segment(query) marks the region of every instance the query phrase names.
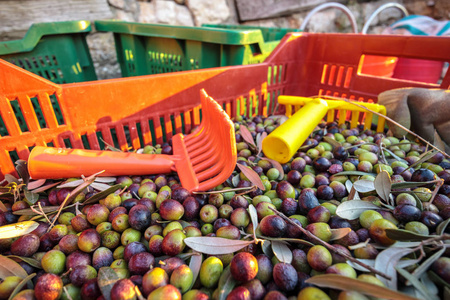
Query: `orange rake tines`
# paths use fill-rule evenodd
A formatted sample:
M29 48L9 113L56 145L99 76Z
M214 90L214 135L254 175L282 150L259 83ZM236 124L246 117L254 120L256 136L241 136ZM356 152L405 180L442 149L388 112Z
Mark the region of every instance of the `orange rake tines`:
M234 169L237 159L234 126L228 115L223 110L221 106L202 89L201 93L202 113L202 120L200 125L195 131L188 135L177 134L172 138L173 150L173 155L155 154L139 154L131 152L119 152L95 150L68 149L37 146L31 151L28 161L28 168L31 178L36 179L45 178L49 179L75 177L93 174L105 170L100 176L143 175L177 172L182 186L191 192L208 190L224 182L230 175Z

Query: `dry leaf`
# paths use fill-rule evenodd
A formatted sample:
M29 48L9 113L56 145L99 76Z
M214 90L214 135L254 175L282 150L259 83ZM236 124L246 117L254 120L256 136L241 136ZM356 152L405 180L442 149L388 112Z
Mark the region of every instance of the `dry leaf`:
M286 263L290 264L292 262L293 256L292 252L286 244L285 242L279 241L272 241L272 250L274 254L280 262Z
M6 181L9 183L14 183L19 184L19 182L18 178L17 178L10 174L5 174L4 176Z
M91 185L91 187L99 191L103 191L108 190L111 186L107 184L102 183L98 183L94 181Z
M121 185L120 184L116 184L118 185L110 186L108 189L95 194L83 202L83 205L92 204L97 202L102 199L106 198L106 196L115 192L120 189L121 189Z
M331 229L331 233L332 233L330 240L331 241L337 240L342 238L346 236L352 230L349 228L337 228L335 229Z
M2 255L0 255L0 278L4 279L5 278L9 276L17 276L22 278L26 278L28 275L26 271L16 262L11 259L6 257Z
M3 203L3 202L0 201L0 210L3 212L7 212L8 209L6 207Z
M374 181L374 186L377 193L387 204L389 201L389 197L391 190L391 185L392 185L389 174L387 171L383 170L383 171L379 173L376 177Z
M245 176L255 185L260 189L265 192L265 188L258 174L252 169L248 167L244 166L240 164L237 164L238 167Z
M112 268L108 267L101 267L98 272L98 284L103 296L106 300L111 300L111 290L113 286L119 279L119 278L116 272Z
M377 285L344 276L333 274L327 274L323 275L317 275L310 278L304 282L312 284L322 287L331 288L342 290L351 291L356 291L361 293L367 295L380 298L384 298L394 300L418 300L418 299L396 291Z
M28 171L27 165L27 161L19 159L15 162L16 166L15 168L20 178L22 178L24 184L27 185L29 181L30 177Z
M216 237L209 237L203 236L201 237L191 237L184 239L185 244L193 250L202 253L213 255L229 254L239 250L255 242L254 241L232 240L224 238Z
M37 179L39 180L30 181L27 186L27 189L31 191L32 190L36 189L44 185L46 181L46 179Z
M325 141L331 145L333 149L338 147L342 146L338 141L328 136L324 136L323 139Z
M364 180L358 180L353 183L353 186L357 192L364 193L370 192L375 190L374 182L373 181L362 179Z
M243 139L248 143L254 147L256 148L256 144L255 143L252 135L246 126L241 124L239 128L239 130Z
M40 193L45 191L58 185L61 182L56 182L54 183L42 186L31 191L34 193Z
M350 200L352 201L347 201L342 203L337 207L336 211L336 215L340 216L342 218L350 220L357 219L360 215L360 214L366 210L373 209L379 209L379 207L369 202L364 201L360 200Z
M256 137L258 151L257 155L258 157L262 150L262 142L267 135L269 135L265 131L257 135L257 139Z
M6 239L10 238L19 237L26 234L30 233L36 229L39 225L37 222L31 221L25 221L16 223L12 224L6 225L0 227L0 236L2 239Z

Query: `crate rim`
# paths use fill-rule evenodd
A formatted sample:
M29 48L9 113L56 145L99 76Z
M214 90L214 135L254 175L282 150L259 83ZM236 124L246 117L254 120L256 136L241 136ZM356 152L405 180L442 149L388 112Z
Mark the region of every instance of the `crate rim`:
M202 27L186 26L162 24L145 23L121 21L121 20L94 20L94 26L97 31L118 33L125 34L132 34L141 36L165 38L172 38L205 42L220 44L235 45L255 44L256 43L260 44L264 43L263 35L259 29L228 29L208 27Z
M0 55L5 55L26 52L32 51L40 41L43 36L50 35L81 33L89 33L92 29L90 21L84 20L77 20L73 21L66 21L54 22L36 23L32 24L22 39L0 42Z

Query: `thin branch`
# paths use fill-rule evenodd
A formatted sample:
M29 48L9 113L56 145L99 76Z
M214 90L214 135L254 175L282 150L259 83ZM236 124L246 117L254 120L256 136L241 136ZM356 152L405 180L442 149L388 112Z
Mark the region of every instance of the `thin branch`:
M391 281L391 277L362 262L354 258L350 254L350 256L345 252L322 240L290 219L284 215L284 214L273 208L269 207L276 214L281 217L287 222L295 226L312 241L325 247L331 251L342 256L346 259L351 261L369 270L375 274L379 275Z
M328 97L330 98L334 98L345 101L346 102L366 110L378 116L383 118L387 121L397 126L406 131L417 138L423 142L428 146L429 146L438 151L448 158L450 157L450 155L449 155L435 146L433 145L423 138L405 127L392 119L380 113L374 111L362 105L360 105L354 102L344 98L336 97Z

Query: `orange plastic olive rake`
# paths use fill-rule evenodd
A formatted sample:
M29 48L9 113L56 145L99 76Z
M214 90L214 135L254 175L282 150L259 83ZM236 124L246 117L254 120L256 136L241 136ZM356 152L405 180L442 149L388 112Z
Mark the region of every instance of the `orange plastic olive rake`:
M233 171L237 159L234 126L228 115L223 110L219 104L201 89L202 114L203 118L199 127L192 133L188 135L177 134L172 139L173 155L155 154L139 154L131 152L118 152L98 150L69 149L37 146L31 151L28 161L28 169L30 176L34 179L46 178L50 179L55 178L79 177L83 175L90 175L105 170L100 176L141 175L168 173L176 171L183 187L190 191L205 191L223 183Z

